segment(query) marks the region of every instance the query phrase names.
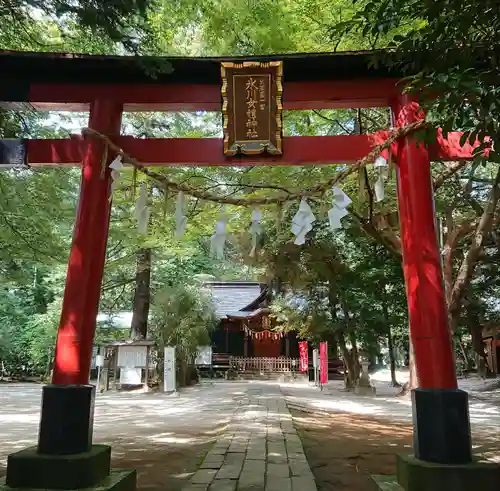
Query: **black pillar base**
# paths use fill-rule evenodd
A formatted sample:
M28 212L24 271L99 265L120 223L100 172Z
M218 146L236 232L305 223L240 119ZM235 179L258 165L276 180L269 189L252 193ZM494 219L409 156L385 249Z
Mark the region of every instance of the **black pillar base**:
M111 469L108 475L98 483L94 485L86 487L86 491L136 491L136 483L137 475L135 470ZM32 488L13 488L5 483L4 479L0 479L0 491L29 491L34 491ZM43 487L43 491L52 491L44 487ZM41 489L41 488L34 488L34 489Z
M373 488L382 491L470 491L475 489L483 491L497 491L500 487L500 464L477 460L470 463L459 465L448 465L425 462L408 455L397 455L397 476L372 476L374 484Z
M94 410L95 387L91 385L45 385L43 389L41 418L39 431L38 452L42 454L59 455L68 455L89 452L92 446Z
M67 385L48 385L43 388L42 408L38 447L30 448L8 455L7 472L5 483L0 479L0 491L27 490L60 490L93 489L97 491L136 491L136 470L110 470L111 448L104 445L92 445L95 387L88 385L79 386Z
M441 464L467 464L472 462L472 451L467 392L457 389L417 389L412 392L412 399L414 438L414 449L415 457L422 461Z
M6 485L12 488L60 489L66 490L86 488L96 485L108 476L110 472L111 447L103 445L93 445L90 451L71 455L58 455L40 454L35 447L25 449L8 456Z

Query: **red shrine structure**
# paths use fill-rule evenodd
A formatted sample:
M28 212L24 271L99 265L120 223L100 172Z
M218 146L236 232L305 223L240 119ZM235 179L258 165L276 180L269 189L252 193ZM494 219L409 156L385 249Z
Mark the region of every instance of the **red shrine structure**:
M235 59L203 58L150 59L146 58L40 53L0 52L0 107L17 110L90 111L88 127L110 138L115 144L147 166L181 165L185 166L312 165L353 162L366 156L374 145L387 139L387 131L371 135L283 137L277 155L224 155L224 139L140 139L120 133L123 111L223 111L221 92L221 64L265 62L266 66L284 62L278 105L285 110L374 107L391 107L394 127L403 127L422 118L418 104L404 93L400 74L383 65L371 65L372 52L290 55ZM109 447L92 445L94 387L88 384L93 342L105 256L110 214L110 168L101 169L106 154L103 141L76 136L59 140L26 140L19 157L30 166L69 165L82 167L81 188L58 336L52 384L44 387L38 447L9 456L6 485L12 488L72 489L95 486L134 488L136 476L129 471L109 474ZM427 147L415 143L410 136L403 138L390 148L397 159L397 186L403 260L410 326L420 387L413 394L415 457L398 456L398 483L407 491L444 490L460 491L474 485L493 491L500 485L500 466L472 462L467 393L457 389L453 351L444 296L440 256L437 241L430 162L437 159L447 161L471 158L472 147L459 145L460 133L451 133ZM152 76L145 66L167 62L172 70Z
M226 353L233 356L256 357L268 357L293 356L298 357L298 341L294 335L283 334L271 331L270 304L272 300L268 285L256 282L240 281L213 281L205 283L205 287L210 291L215 313L219 320L219 324L212 334L213 349L217 353Z

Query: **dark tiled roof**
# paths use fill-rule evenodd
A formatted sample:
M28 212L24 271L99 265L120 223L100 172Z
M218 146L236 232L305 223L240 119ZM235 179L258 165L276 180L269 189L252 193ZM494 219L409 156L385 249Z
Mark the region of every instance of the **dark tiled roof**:
M219 282L207 282L205 285L211 293L213 303L216 313L219 318L225 318L228 316L241 316L243 310L254 303L261 295L263 286L257 282L233 281L223 281Z
M220 84L220 63L224 61L241 62L247 60L265 61L284 60L284 80L288 82L298 82L314 80L328 80L362 78L395 77L401 75L386 63L373 64L374 55L385 51L365 51L318 53L305 53L236 57L153 57L92 55L69 53L55 53L0 50L0 72L19 82L26 81L33 83L95 83L99 84L116 83L167 83ZM160 68L153 76L148 68ZM170 69L164 70L167 65Z

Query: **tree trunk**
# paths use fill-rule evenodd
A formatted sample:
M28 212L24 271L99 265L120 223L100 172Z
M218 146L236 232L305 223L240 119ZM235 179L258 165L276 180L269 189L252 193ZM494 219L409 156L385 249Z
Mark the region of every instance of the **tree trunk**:
M397 382L396 373L396 363L393 344L392 333L389 325L388 326L387 337L389 356L390 362L391 382L391 386L396 387L402 386Z
M489 199L480 218L473 236L471 246L464 256L464 258L460 267L451 292L449 296L449 301L448 308L452 319L458 319L462 306L464 296L470 284L474 271L483 248L485 238L491 231L494 219L496 207L500 196L500 166L494 181Z
M471 361L468 356L462 341L461 336L457 336L457 342L460 349L464 363L464 369L468 371L470 371L472 367L472 365Z
M136 285L133 304L133 313L131 327L131 338L135 340L145 339L147 334L147 328L150 303L150 287L151 265L151 249L145 248L137 251L136 276Z
M488 374L488 365L485 353L484 347L484 343L482 339L482 330L480 326L474 327L476 328L470 327L469 328L472 340L472 345L475 352L476 363L478 374L481 378L486 378Z
M341 354L344 362L346 370L344 378L345 383L345 387L348 391L354 389L356 383L360 376L361 369L359 361L359 357L355 333L349 329L350 325L350 317L345 302L341 300L342 309L344 313L344 322L346 329L351 332L348 335L352 345L351 353L347 348L343 330L337 331L334 335L337 347L340 348ZM330 282L329 287L329 301L332 318L337 320L337 309L336 311L337 299L335 293L334 285Z
M179 356L177 359L178 367L178 385L181 387L185 387L189 385L188 381L188 377L189 367L187 359L183 356Z
M345 366L344 378L345 388L348 390L352 390L354 387L355 380L354 382L355 367L352 361L352 357L347 348L345 341L344 334L340 331L337 336L339 346L341 351Z
M409 342L409 377L408 381L404 384L402 389L399 395L405 395L418 387L418 380L415 361L414 351L412 342L410 337Z
M387 329L387 339L389 355L390 362L391 380L391 386L396 387L402 386L397 382L396 373L396 364L392 334L390 325L389 316L387 305L387 298L384 290L384 295L382 304L383 314L385 322Z
M358 358L353 353L357 353L357 349L349 351L346 345L344 334L343 332L339 332L336 337L340 348L345 365L346 370L344 379L345 385L346 390L353 390L359 378L360 374L360 366Z
M349 333L349 340L351 344L352 348L352 352L353 362L355 366L356 381L357 381L361 372L361 365L359 359L359 351L358 349L356 336L355 332L351 329Z

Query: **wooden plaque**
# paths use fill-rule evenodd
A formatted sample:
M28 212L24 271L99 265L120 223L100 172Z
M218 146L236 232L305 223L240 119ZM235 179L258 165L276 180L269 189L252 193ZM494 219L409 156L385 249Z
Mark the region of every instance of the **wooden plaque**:
M228 63L221 63L224 128L224 154L230 156L238 154L253 155L267 153L273 155L282 155L282 62L258 62Z

